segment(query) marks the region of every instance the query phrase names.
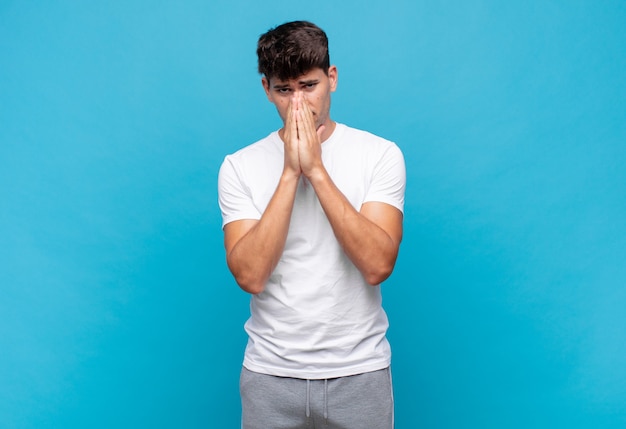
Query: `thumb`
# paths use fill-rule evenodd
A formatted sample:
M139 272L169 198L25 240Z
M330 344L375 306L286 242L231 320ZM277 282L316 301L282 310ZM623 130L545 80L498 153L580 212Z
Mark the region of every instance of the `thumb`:
M316 130L320 143L322 142L322 136L325 129L326 128L325 125L322 125Z

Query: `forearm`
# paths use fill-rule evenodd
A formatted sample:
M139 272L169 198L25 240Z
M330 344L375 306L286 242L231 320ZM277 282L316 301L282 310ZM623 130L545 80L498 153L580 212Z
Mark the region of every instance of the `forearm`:
M240 237L235 237L236 241L231 247L227 242L227 260L228 266L240 287L247 292L255 294L262 292L268 279L279 261L283 251L288 231L298 181L298 177L283 175L280 180L276 190L260 220L256 223Z
M396 261L401 237L401 217L399 217L399 231L394 234L390 234L362 213L356 210L336 186L326 171L324 168L309 178L314 188L335 235L345 253L362 274L367 282L372 285L376 285L388 278L392 271Z

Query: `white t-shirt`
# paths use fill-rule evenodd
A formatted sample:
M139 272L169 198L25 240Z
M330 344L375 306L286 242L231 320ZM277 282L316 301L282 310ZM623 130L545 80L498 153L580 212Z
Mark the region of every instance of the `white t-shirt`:
M313 379L322 379L352 375L385 368L390 365L391 353L386 336L388 321L382 306L380 287L368 285L361 274L344 253L337 241L312 186L303 176L298 187L284 251L263 292L251 297L251 316L245 325L249 338L243 365L251 371L280 376ZM369 133L337 124L335 131L322 145L323 162L334 183L358 211L364 202L373 201L387 203L403 211L405 184L405 166L401 150L393 143ZM284 164L283 143L276 131L267 137L225 158L219 173L219 200L224 225L235 220L260 218L276 189Z

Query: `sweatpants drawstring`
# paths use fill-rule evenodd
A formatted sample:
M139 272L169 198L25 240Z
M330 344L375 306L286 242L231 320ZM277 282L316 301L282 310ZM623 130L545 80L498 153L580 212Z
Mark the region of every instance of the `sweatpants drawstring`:
M306 402L306 417L309 418L310 416L310 380L307 379L307 383Z
M306 397L305 414L308 419L311 415L310 403L311 399L311 380L307 379L306 392ZM324 399L323 397L324 403L323 414L326 424L328 420L328 380L324 378Z
M324 418L326 423L327 423L328 417L328 381L326 378L324 381Z

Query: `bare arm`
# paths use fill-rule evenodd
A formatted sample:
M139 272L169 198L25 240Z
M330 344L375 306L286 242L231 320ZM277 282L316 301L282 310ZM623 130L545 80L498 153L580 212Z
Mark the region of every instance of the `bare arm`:
M228 266L240 287L247 292L255 294L262 292L268 279L276 266L282 254L287 235L298 178L282 177L274 194L260 220L240 220L229 223L224 226L224 240Z
M240 220L229 223L224 226L224 241L229 268L241 288L249 293L256 294L263 291L266 283L281 257L285 244L298 183L301 172L298 159L296 133L296 126L291 108L285 124L283 136L285 144L285 160L284 169L276 189L260 220Z
M372 285L378 285L391 275L396 261L402 236L402 224L403 216L400 210L390 205L379 202L366 202L358 212L337 188L325 170L310 179L337 239L346 254L363 275L366 281Z
M343 250L363 275L369 284L376 285L388 278L395 265L402 236L402 224L403 216L400 210L390 205L379 202L367 202L357 211L332 181L321 160L321 145L318 132L316 132L312 113L306 102L300 98L296 100L296 115L299 138L299 156L302 172L309 180L314 188L323 209Z

